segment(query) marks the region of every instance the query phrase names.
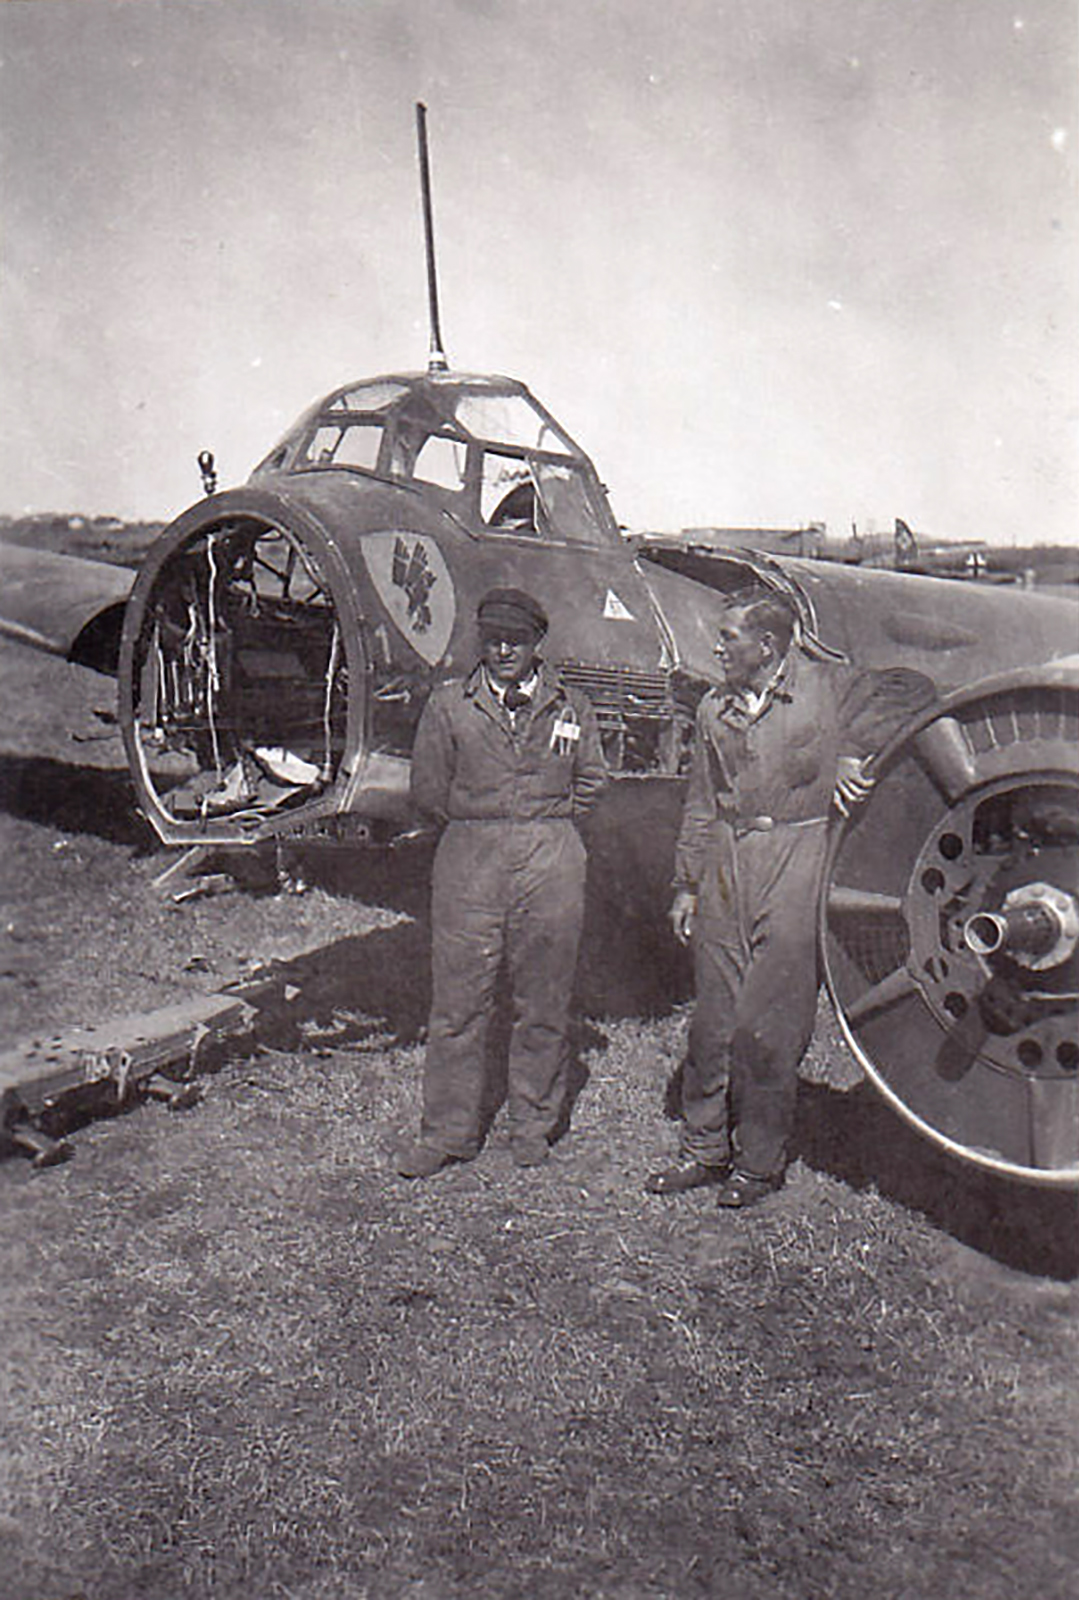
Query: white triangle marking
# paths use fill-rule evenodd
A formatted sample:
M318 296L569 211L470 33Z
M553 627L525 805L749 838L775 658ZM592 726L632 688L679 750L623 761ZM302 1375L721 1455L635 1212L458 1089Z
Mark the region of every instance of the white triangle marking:
M607 589L603 612L604 619L621 620L636 620L633 614L624 604L612 589Z

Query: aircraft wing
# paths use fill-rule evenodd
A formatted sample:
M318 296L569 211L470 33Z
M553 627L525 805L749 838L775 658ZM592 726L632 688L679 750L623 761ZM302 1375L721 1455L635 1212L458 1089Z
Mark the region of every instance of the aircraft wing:
M0 545L0 634L27 645L103 671L114 671L123 609L135 579L134 571L100 562L12 545Z

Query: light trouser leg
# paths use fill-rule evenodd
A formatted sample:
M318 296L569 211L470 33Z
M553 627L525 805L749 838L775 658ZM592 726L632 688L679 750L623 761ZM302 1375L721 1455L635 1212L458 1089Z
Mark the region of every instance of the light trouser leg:
M432 894L432 1002L423 1080L422 1142L447 1154L467 1159L478 1151L486 1066L486 1036L503 949L503 935L508 884L504 845L499 824L453 823L444 832L435 857Z
M562 1110L566 1084L568 1014L573 991L584 904L585 850L575 826L568 818L516 825L511 842L512 904L507 927L507 951L514 1015L508 1070L508 1102L511 1136L515 1142L537 1142L547 1139L556 1127Z
M770 833L749 835L736 846L738 877L751 950L731 1021L731 1109L736 1131L738 1165L761 1176L781 1173L789 1154L797 1094L797 1068L811 1038L815 1020L818 988L817 908L827 842L825 824L802 827L780 825Z
M741 931L733 869L732 842L726 835L715 842L700 886L692 939L696 996L682 1078L682 1156L709 1166L723 1166L730 1154L730 1118L729 1097L732 1030L736 999L746 966L747 952Z

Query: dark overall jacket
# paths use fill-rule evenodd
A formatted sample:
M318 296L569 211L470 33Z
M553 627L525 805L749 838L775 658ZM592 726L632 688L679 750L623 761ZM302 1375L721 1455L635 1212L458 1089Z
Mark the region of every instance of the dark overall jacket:
M504 961L513 993L514 1022L510 1045L508 1085L510 1131L514 1141L537 1142L552 1135L562 1110L567 1066L565 1041L583 912L585 851L574 821L588 810L607 780L595 715L589 703L541 666L531 705L510 716L478 667L468 678L436 688L420 719L412 759L412 796L418 808L444 825L436 854L432 896L432 1004L424 1073L423 1142L452 1156L473 1156L481 1139L486 1072L485 1045L499 971Z
M811 658L795 647L755 715L739 697L716 688L705 696L698 709L695 750L675 859L675 886L698 894L692 938L697 996L682 1084L683 1144L687 1156L719 1166L733 1151L742 1167L765 1176L782 1169L794 1115L797 1067L813 1033L818 987L817 912L839 756L870 756L936 693L930 679L904 668L864 671Z

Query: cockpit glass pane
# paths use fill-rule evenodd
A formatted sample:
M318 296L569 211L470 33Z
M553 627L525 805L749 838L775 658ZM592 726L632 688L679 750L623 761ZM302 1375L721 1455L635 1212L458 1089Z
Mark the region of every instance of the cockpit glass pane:
M349 424L343 421L339 424L324 424L316 428L307 440L303 455L304 463L321 466L354 467L374 471L377 467L383 431L380 425L367 421Z
M467 463L467 446L460 442L437 434L431 434L425 441L416 456L412 472L415 479L455 492L464 488Z
M407 386L394 381L374 381L356 387L336 397L327 409L332 412L340 411L379 412L408 392Z
M569 441L522 395L508 395L464 393L456 401L455 414L458 424L475 438L496 443L569 455L574 453Z
M481 514L484 524L494 531L519 534L538 534L535 517L536 497L534 479L526 460L486 450L484 454L480 487Z
M489 450L484 452L480 486L482 521L491 533L541 539L557 543L605 544L609 540L592 502L585 477L576 465L534 457L530 459Z
M539 460L533 465L544 517L551 531L550 536L556 539L592 544L606 543L607 536L597 516L583 474L574 466Z

